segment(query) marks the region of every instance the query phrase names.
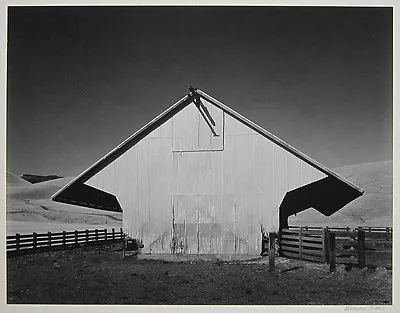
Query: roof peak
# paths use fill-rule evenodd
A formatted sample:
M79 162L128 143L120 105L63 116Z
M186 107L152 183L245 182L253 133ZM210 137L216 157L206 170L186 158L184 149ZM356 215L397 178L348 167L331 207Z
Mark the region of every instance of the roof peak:
M207 114L205 109L204 113L200 110L201 102L201 98L222 110L245 125L273 142L310 165L327 175L332 176L355 189L362 194L363 192L360 188L349 181L341 177L331 170L287 143L263 128L235 111L228 106L199 89L189 86L189 93L156 117L129 137L87 169L80 174L68 184L52 196L52 199L71 185L77 182L84 183L98 172L111 163L140 141L148 134L171 118L189 104L194 103L199 109L202 114Z

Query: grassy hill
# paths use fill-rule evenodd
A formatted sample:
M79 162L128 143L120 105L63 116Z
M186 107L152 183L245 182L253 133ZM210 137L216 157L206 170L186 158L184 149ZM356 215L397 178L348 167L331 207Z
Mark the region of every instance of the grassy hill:
M7 187L7 197L11 199L22 200L31 200L46 199L50 199L51 195L53 194L69 182L73 178L71 177L67 178L64 178L46 181L44 182L32 184L28 182L24 185L13 186Z
M26 186L30 185L30 183L14 174L9 172L6 172L6 186L9 187L22 186Z
M392 226L393 200L393 161L381 161L383 162L367 163L347 166L334 169L335 172L360 187L365 191L363 195L329 217L325 216L313 209L309 209L289 218L289 225L334 226Z
M6 207L7 233L21 233L55 231L69 230L76 229L112 227L118 228L122 226L122 215L123 214L87 208L55 202L50 199L51 196L70 181L73 177L65 178L51 180L34 184L31 184L19 178L24 183L16 184L7 184ZM13 178L18 177L14 175L9 176Z

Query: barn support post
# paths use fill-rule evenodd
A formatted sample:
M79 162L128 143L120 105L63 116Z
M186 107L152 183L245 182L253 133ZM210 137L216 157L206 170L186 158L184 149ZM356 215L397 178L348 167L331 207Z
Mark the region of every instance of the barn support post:
M269 259L269 271L275 271L275 245L276 235L274 232L270 232L269 235L269 249L268 253Z
M361 230L358 230L358 265L360 269L363 269L365 266L365 231Z
M323 233L322 231L323 239L323 259L324 263L329 264L329 231L327 226L323 228Z
M330 271L333 272L336 270L336 244L335 233L333 232L329 232L329 257Z

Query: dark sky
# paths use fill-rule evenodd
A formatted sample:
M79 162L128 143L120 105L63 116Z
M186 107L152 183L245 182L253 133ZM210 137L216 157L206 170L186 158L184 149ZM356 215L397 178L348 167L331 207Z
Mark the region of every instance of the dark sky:
M7 169L15 173L54 174L69 176L77 175L154 117L186 94L190 85L198 87L328 167L392 159L392 9L388 8L246 7L191 7L10 7L8 13L7 150Z

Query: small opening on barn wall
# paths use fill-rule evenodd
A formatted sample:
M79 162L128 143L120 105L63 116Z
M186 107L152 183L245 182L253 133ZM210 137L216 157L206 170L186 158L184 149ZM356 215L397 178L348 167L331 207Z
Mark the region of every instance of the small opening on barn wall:
M173 117L172 130L172 152L190 152L213 151L222 151L224 147L224 112L214 105L204 100L197 102L193 102Z

